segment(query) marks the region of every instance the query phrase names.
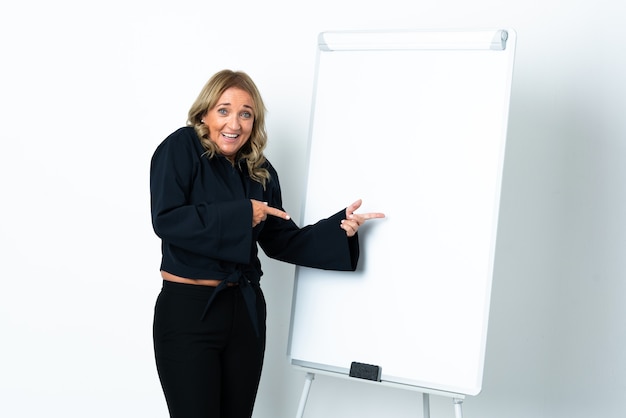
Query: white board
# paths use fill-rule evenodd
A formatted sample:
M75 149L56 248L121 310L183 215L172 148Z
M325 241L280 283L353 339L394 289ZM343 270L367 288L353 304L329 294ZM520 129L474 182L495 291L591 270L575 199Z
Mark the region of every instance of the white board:
M481 391L488 319L515 42L515 33L510 30L487 31L327 32L320 34L310 133L310 150L303 223L310 224L361 197L364 203L359 212L385 212L387 219L370 221L360 230L361 256L357 272L336 272L297 267L289 342L289 355L293 365L347 374L353 361L381 366L383 381L460 394L475 395Z

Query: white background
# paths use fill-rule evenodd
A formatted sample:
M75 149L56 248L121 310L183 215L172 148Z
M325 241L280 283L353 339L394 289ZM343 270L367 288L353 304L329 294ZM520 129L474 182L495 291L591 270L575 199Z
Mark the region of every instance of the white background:
M626 291L624 282L626 235L626 167L626 91L625 4L611 0L473 1L315 1L308 2L104 1L4 2L0 10L0 256L3 276L0 288L0 415L8 417L167 417L166 410L154 367L151 343L152 308L159 289L159 243L151 229L149 218L148 167L152 151L167 134L185 123L186 112L207 78L220 68L244 69L256 80L268 107L269 157L280 172L287 210L298 220L302 198L317 33L326 30L514 27L518 36L483 392L464 401L464 417L622 417L626 382ZM294 417L305 376L288 365L286 350L294 267L265 259L263 284L268 301L269 344L254 418ZM421 414L420 394L320 376L313 383L305 417L413 417ZM433 417L453 417L451 400L433 396ZM394 130L410 129L410 121L394 121ZM397 158L403 150L390 148L388 158ZM346 205L357 198L346 191Z

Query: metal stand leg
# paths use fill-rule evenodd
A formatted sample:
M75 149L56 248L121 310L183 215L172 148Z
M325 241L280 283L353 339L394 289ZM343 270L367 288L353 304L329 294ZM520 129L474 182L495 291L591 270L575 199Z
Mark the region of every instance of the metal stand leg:
M429 394L425 393L423 393L423 418L430 418L430 409Z
M453 398L455 413L455 418L462 418L463 416L462 411L462 407L463 399L457 398Z
M301 397L299 406L296 418L302 418L304 414L304 411L310 390L310 388L315 376L313 373L307 372L305 383Z

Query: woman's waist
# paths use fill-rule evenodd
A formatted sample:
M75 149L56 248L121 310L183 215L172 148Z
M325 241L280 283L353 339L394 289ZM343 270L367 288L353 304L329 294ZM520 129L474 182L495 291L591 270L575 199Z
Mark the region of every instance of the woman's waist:
M217 287L222 281L222 279L212 279L208 278L204 279L196 279L183 277L161 270L161 275L164 280L177 283L196 285L202 286L213 287ZM236 286L239 284L236 282L229 282L226 286Z

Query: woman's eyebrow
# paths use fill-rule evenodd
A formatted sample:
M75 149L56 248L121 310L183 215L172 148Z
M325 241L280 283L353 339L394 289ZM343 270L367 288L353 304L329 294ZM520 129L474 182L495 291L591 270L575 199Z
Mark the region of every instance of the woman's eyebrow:
M215 107L220 106L231 106L231 103L227 102L223 102L225 103L219 103L215 105ZM249 109L254 110L253 106L251 105L244 104L243 107L245 107Z

